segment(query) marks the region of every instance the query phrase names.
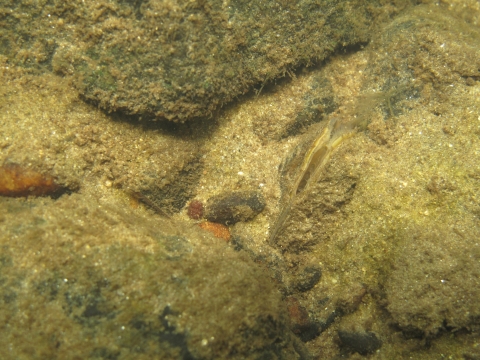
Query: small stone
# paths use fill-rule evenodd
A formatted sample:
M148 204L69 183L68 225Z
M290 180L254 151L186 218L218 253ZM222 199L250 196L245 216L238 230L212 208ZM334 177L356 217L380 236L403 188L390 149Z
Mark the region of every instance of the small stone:
M205 218L210 221L227 225L231 225L241 221L247 221L252 219L264 209L266 204L262 194L255 191L238 191L234 192L230 192L211 197L207 202L205 213Z
M374 332L352 332L339 330L338 333L341 343L341 347L350 352L356 352L362 355L367 355L372 353L379 349L382 345L382 341L378 339Z
M45 196L58 197L67 191L67 189L57 184L54 177L49 175L45 175L33 169L12 163L8 163L0 167L0 196L14 197Z
M203 229L210 232L216 237L220 239L222 239L228 242L229 241L231 236L229 230L226 226L222 224L206 221L199 224L199 226Z
M189 204L188 206L187 213L189 217L190 218L194 220L202 219L203 215L203 203L198 200L192 200Z
M321 268L312 266L306 266L300 274L296 277L294 286L296 290L300 292L304 292L309 290L313 288L320 280L321 276Z

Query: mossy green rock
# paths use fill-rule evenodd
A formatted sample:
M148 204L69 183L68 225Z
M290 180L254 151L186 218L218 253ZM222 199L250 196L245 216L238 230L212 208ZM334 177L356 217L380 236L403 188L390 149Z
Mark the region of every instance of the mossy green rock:
M12 62L33 67L46 67L62 75L75 75L78 87L83 97L110 111L117 111L178 121L210 115L215 109L256 86L260 89L265 82L284 75L301 64L307 65L324 59L336 49L367 42L371 36L371 31L376 22L396 12L410 2L405 0L392 1L393 6L384 7L382 1L333 1L329 0L273 1L205 0L201 1L169 0L130 1L108 0L92 2L53 1L30 4L9 2L1 9L0 16L8 26L1 33L0 54L5 54Z
M83 195L74 194L57 200L43 199L30 200L0 199L0 285L0 345L3 359L214 359L297 358L280 295L254 263L233 250L222 241L198 230L181 224L149 219L131 213L128 209L100 203Z

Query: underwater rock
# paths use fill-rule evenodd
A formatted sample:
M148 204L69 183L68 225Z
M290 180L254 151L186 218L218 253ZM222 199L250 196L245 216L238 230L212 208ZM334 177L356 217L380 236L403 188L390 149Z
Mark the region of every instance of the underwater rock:
M264 209L266 204L262 194L255 191L239 191L235 192L230 192L211 197L207 202L205 213L205 218L210 221L230 225L234 224L240 221L247 221L252 219Z
M467 161L473 155L467 155L465 147L460 145L455 156L463 155L464 159L455 161L462 164L462 171L455 165L443 161L453 155L440 152L437 156L431 146L423 150L417 149L418 154L428 154L431 160L422 164L422 170L426 174L421 190L423 194L417 193L418 199L434 204L446 212L442 214L434 207L423 206L421 222L415 216L395 232L395 254L388 262L391 273L384 283L386 307L396 324L405 332L431 338L448 329L470 329L478 327L480 315L479 295L480 279L478 240L480 234L478 228L478 216L475 212L477 201L462 194L478 193L478 184L459 181L474 166ZM410 107L419 101L419 95L422 103L431 102L430 111L436 119L443 119L448 108L445 125L435 119L437 137L431 137L437 143L446 138L445 142L452 148L453 138L461 138L457 132L463 126L464 135L472 131L466 129L476 122L477 117L457 123L452 114L457 105L451 99L459 87L465 86L465 78L480 76L480 33L477 26L473 26L453 13L433 7L421 7L401 15L385 28L384 35L372 43L372 59L367 72L372 74L369 79L382 89L387 96L383 104L389 117L408 113ZM393 144L395 139L382 140L381 132L370 131L368 136L378 144ZM469 36L461 35L464 28L469 29ZM422 142L428 143L427 137L423 135ZM463 108L469 108L467 100ZM382 73L385 78L376 77ZM427 131L425 126L420 133ZM468 143L465 136L462 141Z
M130 194L138 200L161 216L169 216L180 211L184 207L188 200L195 195L195 188L201 174L201 170L203 165L199 155L189 158L185 158L179 161L174 161L170 164L179 166L176 171L172 171L163 178L152 173L146 174L142 174L144 178L139 178L136 182L129 190ZM194 211L189 214L198 218L203 211L196 200L193 199Z
M480 316L480 305L477 300L480 295L480 268L478 264L480 257L480 250L478 244L480 233L478 228L469 228L465 231L460 232L455 227L445 224L433 224L428 226L418 227L409 230L401 240L397 250L398 254L393 263L394 270L385 285L387 308L400 328L410 333L414 332L429 336L434 336L446 328L458 329L463 328L470 329L478 327ZM458 221L455 226L462 226Z
M130 114L179 121L211 115L214 110L256 86L260 89L267 82L284 75L296 67L323 60L337 49L368 42L375 24L407 6L409 1L397 0L387 7L377 3L354 0L349 2L308 0L299 2L209 0L198 2L174 0L84 2L55 0L44 4L10 3L3 8L4 27L0 32L9 62L41 71L45 69L64 76L74 76L81 95L109 112L120 111Z
M0 317L3 323L0 339L0 349L8 349L8 359L18 359L27 354L29 359L62 358L123 358L176 360L181 359L233 359L260 358L299 359L293 345L295 340L289 329L286 310L279 294L266 274L250 259L197 228L159 218L145 218L119 204L101 203L83 194L75 194L54 200L42 198L21 199L0 198L0 207L3 213L0 223Z
M453 14L437 8L419 7L410 10L395 19L383 29L382 36L375 37L370 46L370 59L369 64L365 71L367 76L364 86L365 92L363 101L359 103L357 110L360 121L368 115L368 110L378 105L382 109L384 120L393 119L412 110L423 95L423 103L433 95L432 86L444 94L449 94L453 83L463 83L469 78L480 78L480 53L478 45L478 26L461 22ZM394 140L371 131L371 136L373 140L382 145L390 145ZM468 29L469 36L459 36L458 31L464 28ZM448 43L448 52L444 47Z

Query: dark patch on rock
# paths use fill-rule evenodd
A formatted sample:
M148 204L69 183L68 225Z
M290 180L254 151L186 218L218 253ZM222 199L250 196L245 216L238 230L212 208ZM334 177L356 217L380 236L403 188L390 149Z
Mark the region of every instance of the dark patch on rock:
M415 339L422 339L425 337L425 333L421 330L417 328L409 326L408 326L403 329L400 329L404 338L408 340Z
M54 300L57 296L59 289L62 284L62 283L61 279L50 278L45 280L38 283L36 287L38 292L43 295L47 297L49 301L50 301Z
M104 316L105 313L103 311L99 310L98 305L97 303L91 303L93 304L88 304L85 309L81 316L84 317L88 318L93 317L99 317Z
M382 345L382 341L378 339L374 332L352 332L339 330L338 333L342 349L348 352L356 352L360 354L365 356L374 352L379 349Z
M297 334L299 337L303 342L307 342L312 340L319 336L321 334L322 330L321 324L320 324L316 322L310 321L308 322L302 326L298 327L293 330L294 333L298 332Z
M143 18L143 14L141 10L142 4L143 4L148 1L144 0L118 0L120 4L121 3L124 3L131 6L132 7L135 14L135 16L137 20L141 20Z
M128 327L133 329L139 339L135 348L142 352L142 348L148 346L148 342L154 341L159 343L161 348L169 349L167 352L178 353L179 359L186 360L194 360L196 358L191 352L188 346L186 334L178 331L173 324L175 319L180 315L177 311L172 310L171 306L166 306L156 319L147 319L145 314L138 314L129 322Z
M231 225L241 221L247 221L252 219L261 212L265 208L266 204L262 194L256 191L237 191L235 192L230 192L215 196L208 199L205 212L205 218L210 221L227 225Z
M135 191L139 200L154 211L162 215L170 215L179 212L186 204L188 200L195 196L195 189L199 180L203 166L200 155L190 160L184 167L175 174L170 174L169 179L159 179L159 181L153 181L148 187Z
M245 249L245 247L241 238L242 237L236 236L232 236L230 243L230 244L234 249L236 251L240 251Z
M321 332L321 326L318 322L312 321L305 307L301 306L297 298L293 297L289 297L286 299L288 312L290 317L291 325L292 332L298 336L303 342L306 342L312 340L318 336Z
M120 351L117 351L111 350L105 347L100 347L93 349L90 355L91 360L92 359L113 360L117 360L120 355Z
M342 316L344 315L342 311L336 310L334 310L328 315L325 321L321 322L321 330L322 332L329 328L334 322L337 318Z
M159 316L160 321L164 328L164 330L159 334L159 338L161 342L167 342L171 347L180 349L180 356L182 360L194 360L195 358L191 353L188 348L185 334L177 332L175 327L169 323L168 316L171 315L178 316L179 314L171 309L170 306L166 306L163 311Z
M476 79L480 79L480 76L473 76L465 77L464 75L466 85L469 86L475 86L476 84Z
M285 129L283 134L281 134L280 139L282 139L300 134L306 131L311 125L319 122L326 118L324 117L333 112L337 107L334 97L333 89L328 79L323 76L317 76L312 79L310 87L310 91L305 94L304 99L304 107L297 115L294 121L288 124Z

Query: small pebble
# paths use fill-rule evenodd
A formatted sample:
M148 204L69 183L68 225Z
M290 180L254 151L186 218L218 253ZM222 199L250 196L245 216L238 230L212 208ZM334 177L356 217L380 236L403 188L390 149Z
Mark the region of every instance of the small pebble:
M231 236L229 230L225 225L217 223L213 223L208 221L206 221L199 224L198 225L203 229L210 232L216 237L220 239L222 239L228 242L229 241Z
M307 266L299 273L295 279L294 283L295 288L300 292L305 292L311 289L320 281L321 277L321 268L314 266Z
M207 202L205 212L205 218L210 221L227 225L231 225L241 221L247 221L252 219L264 209L266 204L262 194L256 191L238 191L234 192L229 192L212 197Z
M201 219L203 216L204 211L203 208L203 203L198 200L192 200L189 204L187 210L187 214L191 219L196 220Z

